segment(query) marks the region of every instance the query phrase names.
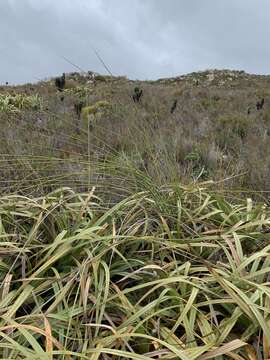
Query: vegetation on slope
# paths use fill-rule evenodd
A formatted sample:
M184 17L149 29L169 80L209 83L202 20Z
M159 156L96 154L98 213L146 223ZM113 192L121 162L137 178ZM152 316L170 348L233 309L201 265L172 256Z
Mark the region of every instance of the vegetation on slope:
M84 191L89 186L89 178L85 179L84 173L89 174L87 162L102 164L111 154L128 157L139 169L144 168L147 173L160 184L177 182L188 183L197 179L201 180L212 179L219 182L221 189L249 190L254 191L269 191L270 150L268 145L270 133L270 78L266 76L249 75L243 72L221 71L210 71L169 79L165 79L154 82L137 82L122 78L96 76L95 81L90 80L85 76L75 73L66 76L66 86L65 91L58 93L53 80L31 85L1 88L2 96L13 93L19 96L38 97L42 102L42 108L22 108L18 114L0 112L2 133L0 144L3 181L0 187L5 191L16 191L31 187L37 193L44 190L49 191L63 185L74 187L79 191ZM143 88L143 94L137 103L133 103L132 96L135 88ZM80 119L74 109L74 105L79 101L83 101L85 107ZM98 104L110 104L105 111L96 111ZM97 176L92 165L91 185L95 185ZM257 110L255 104L263 98L265 102L262 109ZM177 105L172 115L171 109L176 99ZM42 189L42 184L49 184L46 189ZM82 175L74 177L74 173Z
M0 110L2 133L0 144L1 156L0 243L0 359L103 359L188 359L245 360L270 358L270 294L269 289L270 251L270 215L267 196L269 188L269 150L266 146L269 136L269 78L225 71L194 74L179 78L137 83L126 79L98 76L95 82L88 82L84 76L77 74L68 75L66 89L58 93L53 81L13 88L3 86L1 93L4 105ZM131 100L134 87L144 88L138 103ZM81 118L73 107L79 100L84 102ZM265 101L264 109L257 110L254 104L263 97ZM258 191L265 202L259 202L254 190ZM243 189L253 195L247 199ZM171 114L172 103L176 107Z

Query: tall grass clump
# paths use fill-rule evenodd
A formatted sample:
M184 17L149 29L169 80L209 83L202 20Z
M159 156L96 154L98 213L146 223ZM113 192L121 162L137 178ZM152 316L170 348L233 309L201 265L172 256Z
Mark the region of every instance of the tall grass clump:
M22 110L41 110L43 105L41 97L37 94L32 95L18 94L0 94L0 112L13 113L17 113L21 111Z
M250 200L229 202L209 190L207 184L184 186L158 186L149 182L143 188L110 205L97 195L95 188L83 193L78 193L68 188L62 188L41 197L33 198L16 195L8 195L0 197L0 217L1 254L0 269L1 282L0 301L0 359L182 359L266 359L270 357L270 332L269 328L270 296L269 286L270 254L269 236L270 212L265 205L255 204Z

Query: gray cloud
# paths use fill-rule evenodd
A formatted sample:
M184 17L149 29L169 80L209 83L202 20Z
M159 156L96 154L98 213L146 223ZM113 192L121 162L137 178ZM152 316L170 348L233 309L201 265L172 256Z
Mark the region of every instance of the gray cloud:
M131 78L152 79L180 74L210 68L227 68L240 69L256 73L269 73L269 65L270 50L268 43L270 32L270 2L266 0L255 1L251 0L222 0L218 1L208 0L190 0L186 1L176 0L58 0L5 0L0 3L0 30L2 37L0 48L0 82L8 81L15 83L32 81L66 71L75 71L74 67L64 60L63 56L84 69L105 73L104 69L94 53L93 48L97 50L115 75L126 75Z

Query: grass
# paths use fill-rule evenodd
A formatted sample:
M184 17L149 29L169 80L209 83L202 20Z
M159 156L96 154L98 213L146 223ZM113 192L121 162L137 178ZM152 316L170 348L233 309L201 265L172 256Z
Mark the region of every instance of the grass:
M42 101L38 94L33 95L17 94L5 94L0 96L0 113L13 113L18 114L21 110L25 109L27 110L31 109L36 110L41 110L42 108Z
M81 181L74 181L74 173L87 173L87 165L89 158L99 166L111 154L121 157L123 153L138 167L143 166L149 175L161 185L180 181L186 184L195 179L203 180L212 179L222 185L221 189L269 192L269 180L270 156L268 144L270 131L269 124L269 76L259 76L236 72L216 71L214 77L208 72L188 75L182 78L166 79L154 82L134 82L125 78L97 77L95 83L89 83L86 77L79 74L67 75L67 89L62 93L57 93L53 80L16 87L0 87L1 99L18 99L18 107L8 104L8 111L0 112L2 133L0 140L0 151L2 155L2 176L5 180L1 187L3 191L16 191L31 186L36 188L35 195L63 186L70 186L80 192L88 189L89 181L85 181L84 175L76 177ZM135 85L143 89L143 95L139 104L134 104L132 97ZM74 110L74 104L78 101L84 101L85 108L79 120ZM256 111L255 104L262 97L266 98L264 108L260 111ZM170 110L174 99L178 100L175 112L171 115ZM39 178L44 185L49 178L50 188L41 189ZM247 114L247 108L251 108L251 114ZM18 156L21 162L18 167ZM108 105L103 108L99 104ZM191 155L196 153L196 159ZM90 183L95 186L95 180ZM67 183L67 176L71 180Z
M270 268L269 153L266 146L269 135L269 78L234 72L224 72L191 74L181 79L163 79L156 82L132 82L125 78L96 77L96 82L87 83L87 78L79 74L67 75L68 88L62 93L57 94L53 81L13 88L1 88L0 104L2 135L0 139L1 188L0 207L0 359L89 359L93 360L124 359L246 360L270 358L270 309L269 272ZM264 110L246 115L246 108L262 95L266 99ZM131 97L133 89L138 85L144 90L141 102L135 105ZM74 105L79 99L86 106L80 119L74 112ZM171 116L170 107L174 98L178 99L176 111Z
M152 190L132 194L110 207L95 195L94 187L90 192L79 194L68 188L60 189L42 197L30 199L24 196L8 195L0 198L1 228L1 295L0 351L2 359L209 359L250 359L256 353L266 358L270 357L269 302L269 290L268 281L270 248L269 244L270 214L268 208L253 204L249 198L247 202L231 203L210 192L206 183L187 187L180 186L156 188L152 183Z

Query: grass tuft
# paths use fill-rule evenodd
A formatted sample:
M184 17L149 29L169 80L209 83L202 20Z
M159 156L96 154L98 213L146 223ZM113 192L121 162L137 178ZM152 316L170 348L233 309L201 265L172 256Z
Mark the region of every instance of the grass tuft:
M210 191L204 183L187 187L179 186L157 188L146 181L145 190L131 195L110 206L92 191L79 194L68 188L63 188L38 198L10 195L0 197L1 275L0 308L1 313L0 332L0 358L19 359L154 359L246 359L254 352L268 357L270 340L269 321L269 304L270 294L268 284L270 249L269 243L270 213L268 208L253 204L251 200L231 204Z

